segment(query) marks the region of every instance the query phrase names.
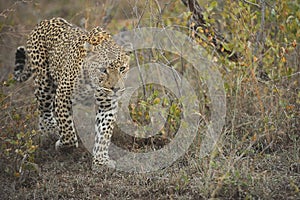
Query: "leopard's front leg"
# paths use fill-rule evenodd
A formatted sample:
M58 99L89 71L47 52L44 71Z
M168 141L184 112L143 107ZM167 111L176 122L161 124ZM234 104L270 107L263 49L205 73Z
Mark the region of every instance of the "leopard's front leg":
M96 115L95 124L95 142L93 150L93 169L95 170L102 166L102 165L106 165L111 168L115 168L115 161L110 159L108 153L108 149L110 144L114 126L114 122L116 121L117 105L117 99L112 97L107 96L104 94L98 94L100 95L95 95L96 99L96 104L98 108Z

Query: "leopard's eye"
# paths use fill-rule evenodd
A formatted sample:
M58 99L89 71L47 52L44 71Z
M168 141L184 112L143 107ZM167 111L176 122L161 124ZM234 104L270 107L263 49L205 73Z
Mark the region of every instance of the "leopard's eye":
M122 72L127 68L123 66L123 67L120 68L120 72Z

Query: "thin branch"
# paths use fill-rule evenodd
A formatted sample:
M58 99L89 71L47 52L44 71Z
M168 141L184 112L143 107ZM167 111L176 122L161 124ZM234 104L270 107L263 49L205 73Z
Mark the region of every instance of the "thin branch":
M245 3L255 6L259 8L260 8L260 5L253 2L247 1L248 0L243 0Z
M205 11L205 9L201 7L197 1L195 0L181 0L184 5L187 6L192 13L192 16L189 23L194 25L192 27L195 31L196 33L198 28L203 28L201 29L205 31L204 32L203 34L207 37L212 39L210 39L210 44L214 46L219 53L224 55L224 54L228 55L229 60L237 62L240 58L240 54L237 52L232 51L225 48L223 44L228 42L222 34L218 32L215 28L209 25L206 21L203 14Z
M263 59L265 51L265 42L266 38L265 27L265 14L266 4L265 0L260 0L261 16L260 29L257 34L256 39L256 44L254 48L254 55L259 55L256 57L260 58L258 60L258 68L257 73L258 79L259 77L261 81L267 81L271 80L268 75L263 69Z

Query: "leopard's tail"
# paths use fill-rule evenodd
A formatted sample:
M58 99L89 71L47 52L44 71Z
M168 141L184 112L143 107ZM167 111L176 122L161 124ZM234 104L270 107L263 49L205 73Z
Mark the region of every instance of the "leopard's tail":
M32 72L29 66L27 64L27 66L25 69L26 63L26 50L24 46L21 46L17 48L15 56L15 64L14 75L14 79L20 82L26 81L31 76Z

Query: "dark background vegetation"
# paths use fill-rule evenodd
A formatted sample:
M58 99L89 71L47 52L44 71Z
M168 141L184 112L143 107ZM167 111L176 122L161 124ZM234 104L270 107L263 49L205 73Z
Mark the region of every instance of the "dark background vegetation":
M253 0L198 1L195 7L190 5L195 1L178 0L138 0L103 1L97 0L78 1L66 0L61 1L31 0L26 1L0 0L0 137L0 199L194 199L300 199L300 93L299 89L300 71L300 3L296 0L287 1ZM91 173L91 155L81 144L79 148L62 153L54 151L55 136L42 136L37 129L37 114L33 91L33 80L20 84L13 81L14 55L17 46L25 44L26 36L40 20L58 16L62 17L79 26L88 29L97 25L102 25L112 33L139 27L168 27L184 32L206 49L211 58L219 68L225 83L227 102L226 124L223 129L219 143L210 156L199 158L198 153L201 146L201 130L188 152L171 166L158 172L139 174L105 170L97 174ZM210 105L205 84L186 62L169 53L155 50L138 51L132 62L137 59L142 63L153 61L165 63L172 66L189 79L198 93L200 104L199 113L205 122L209 121ZM169 96L164 102L169 108L168 123L156 138L148 140L140 140L122 135L119 130L115 130L113 141L117 144L132 151L153 150L167 143L175 135L180 119L180 105ZM147 105L162 102L163 89L157 86L148 88L147 98L139 91L131 104L132 119L138 124L146 124L148 119Z

